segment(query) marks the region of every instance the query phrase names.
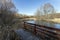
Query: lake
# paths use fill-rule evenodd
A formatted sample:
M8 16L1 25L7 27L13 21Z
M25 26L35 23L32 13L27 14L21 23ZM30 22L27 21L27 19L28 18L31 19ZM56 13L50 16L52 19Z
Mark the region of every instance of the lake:
M42 25L50 27L54 27L55 28L60 29L60 24L52 23L48 22L38 21L27 21L28 23L39 24L37 25Z

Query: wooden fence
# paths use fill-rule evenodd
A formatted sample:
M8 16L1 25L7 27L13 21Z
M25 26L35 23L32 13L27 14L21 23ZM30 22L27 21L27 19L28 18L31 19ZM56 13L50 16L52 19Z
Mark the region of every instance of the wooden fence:
M38 36L44 40L60 40L60 29L51 27L46 27L48 26L34 24L32 23L24 22L24 29L26 29L31 31L36 35L40 35Z

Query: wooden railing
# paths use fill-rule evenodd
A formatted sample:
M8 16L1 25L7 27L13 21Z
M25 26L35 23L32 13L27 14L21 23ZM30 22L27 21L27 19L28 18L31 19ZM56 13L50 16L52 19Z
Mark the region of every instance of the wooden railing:
M32 23L24 22L24 29L27 29L31 31L36 35L38 35L44 40L60 40L60 29L51 27L46 27L48 26L34 24Z

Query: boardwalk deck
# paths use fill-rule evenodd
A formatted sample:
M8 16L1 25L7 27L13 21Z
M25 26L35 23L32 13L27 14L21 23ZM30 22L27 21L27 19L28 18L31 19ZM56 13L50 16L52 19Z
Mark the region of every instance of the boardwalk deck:
M20 30L16 30L16 33L22 37L22 40L42 40L40 39L31 33L23 29L18 29Z

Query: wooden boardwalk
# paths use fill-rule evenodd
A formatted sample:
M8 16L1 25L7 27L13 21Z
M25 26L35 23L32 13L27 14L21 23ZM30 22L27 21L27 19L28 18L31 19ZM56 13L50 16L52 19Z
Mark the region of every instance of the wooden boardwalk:
M20 30L16 30L16 32L20 37L21 35L21 39L24 40L41 40L41 39L37 37L30 32L27 31L23 29L18 29Z
M16 33L18 34L18 36L21 36L21 38L22 40L60 40L60 29L59 28L47 27L47 26L43 26L43 25L37 25L37 24L27 23L27 22L22 23L23 27L20 29L19 30L16 30ZM24 29L26 29L25 31ZM33 33L35 33L33 34ZM31 32L30 32L31 31ZM34 35L35 34L35 35ZM37 37L38 36L38 37Z

